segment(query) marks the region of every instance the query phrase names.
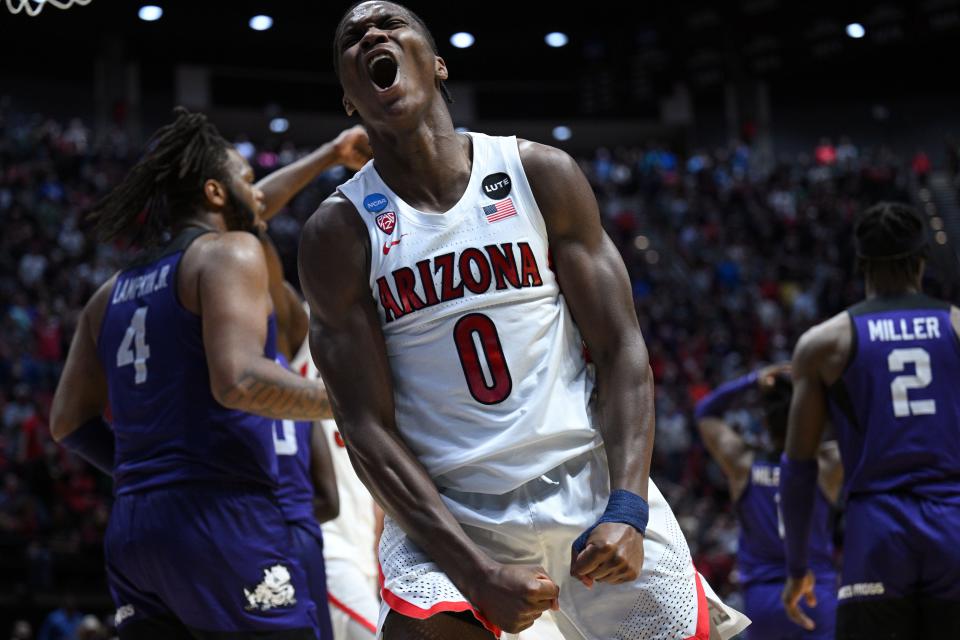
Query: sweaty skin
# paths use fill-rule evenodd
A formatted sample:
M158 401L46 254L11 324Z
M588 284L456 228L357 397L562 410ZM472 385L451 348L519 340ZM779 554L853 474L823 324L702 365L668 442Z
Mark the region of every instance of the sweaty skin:
M212 178L204 184L208 210L185 220L184 224L206 227L215 232L198 237L185 252L177 272L177 294L184 307L201 317L204 345L213 396L224 406L279 419L319 419L330 416L329 402L322 388L284 369L262 354L267 332L267 318L272 310L265 257L259 241L249 232L227 231L222 213L229 203L228 188ZM88 420L102 414L108 402L106 376L96 352L96 341L116 275L99 288L82 311L51 409L51 435L59 442ZM252 185L253 171L236 151L229 151L226 166L235 190L255 212L262 207L262 194Z
M396 429L393 384L380 322L368 284L371 246L365 228L352 204L338 193L327 199L304 227L300 250L300 278L311 309L310 343L313 356L324 379L354 467L375 498L489 620L510 633L529 627L544 610L557 606L558 588L541 567L497 564L469 539L444 505L434 484ZM596 201L585 177L566 152L526 141L520 143L520 157L546 224L560 286L597 367L602 433L609 461L611 486L646 496L653 435L652 376L633 306L628 276L618 252L601 228ZM354 9L337 31L338 66L347 114L360 114L370 138L378 173L405 202L422 211L444 212L461 199L473 165L470 138L456 134L438 83L448 77L445 61L433 52L424 34L403 9L387 2L367 2ZM571 572L590 585L594 580L617 583L636 579L643 561L643 537L629 525L608 523L595 528L584 551L572 560ZM397 81L384 90L373 83L366 62L383 52L397 60ZM362 361L363 367L343 366Z

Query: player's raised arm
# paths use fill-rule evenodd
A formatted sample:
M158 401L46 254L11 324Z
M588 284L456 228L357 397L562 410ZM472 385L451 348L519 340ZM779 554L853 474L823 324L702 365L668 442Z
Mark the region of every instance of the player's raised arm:
M203 342L209 368L211 390L218 402L227 407L274 418L311 420L329 417L330 411L326 394L320 386L285 369L263 354L268 328L265 320L272 310L265 257L259 241L253 234L242 232L227 232L198 248L201 252L197 269L197 293L203 304L200 310L203 327Z
M620 254L602 228L597 203L589 183L572 158L560 150L529 142L520 142L520 155L535 197L544 218L561 289L597 368L601 432L609 461L611 502L600 522L585 539L576 542L572 573L590 583L593 579L615 583L633 581L639 573L643 556L642 536L647 521L647 491L654 432L653 380L647 350L637 322L628 275Z
M263 193L265 209L260 215L262 221L268 221L273 217L300 191L316 177L331 167L340 164L354 170L363 166L372 156L366 132L362 126L358 125L341 132L338 136L297 161L262 178L256 185Z
M370 242L351 202L336 194L323 203L303 229L299 255L300 280L311 310L310 349L331 398L334 413L355 469L378 503L450 578L463 594L495 624L511 632L525 628L556 601L558 590L545 574L523 566L505 566L493 561L470 540L444 504L437 489L396 428L393 383L380 323L368 284Z
M259 236L266 260L268 275L269 289L277 324L277 349L288 361L292 360L297 349L303 342L307 334L308 317L298 294L284 278L282 261L274 244L266 232L261 232Z

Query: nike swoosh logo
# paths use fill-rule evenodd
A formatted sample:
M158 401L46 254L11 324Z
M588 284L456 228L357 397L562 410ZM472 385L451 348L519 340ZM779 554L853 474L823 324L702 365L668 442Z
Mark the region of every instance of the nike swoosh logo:
M384 242L383 249L383 254L387 256L391 248L399 244L404 236L409 235L406 233L404 233L396 240L388 242Z

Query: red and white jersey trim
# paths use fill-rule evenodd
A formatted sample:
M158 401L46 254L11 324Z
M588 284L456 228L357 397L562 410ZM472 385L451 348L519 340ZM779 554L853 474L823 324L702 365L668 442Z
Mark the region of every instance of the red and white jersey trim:
M477 609L465 600L452 600L436 602L426 609L405 600L388 589L385 585L385 577L380 567L379 576L381 588L381 596L384 602L393 610L405 616L417 619L425 619L437 614L445 612L462 612L469 611L484 627L498 638L501 636L502 630L491 622Z

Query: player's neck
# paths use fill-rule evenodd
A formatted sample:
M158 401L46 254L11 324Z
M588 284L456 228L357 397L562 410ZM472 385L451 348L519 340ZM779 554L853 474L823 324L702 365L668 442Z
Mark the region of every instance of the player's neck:
M431 109L423 120L413 129L401 131L369 131L375 166L380 176L400 198L415 208L436 211L446 211L460 199L470 178L472 164L471 143L469 139L456 133L445 105L443 109Z
M192 227L205 228L217 232L225 232L227 229L225 222L221 214L208 211L200 211L184 217L177 222L174 226L174 235L187 227Z
M896 297L920 293L921 289L919 285L912 284L908 285L886 286L879 286L868 279L865 284L865 289L866 299L871 299L879 297Z

